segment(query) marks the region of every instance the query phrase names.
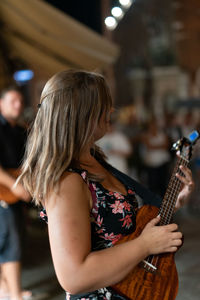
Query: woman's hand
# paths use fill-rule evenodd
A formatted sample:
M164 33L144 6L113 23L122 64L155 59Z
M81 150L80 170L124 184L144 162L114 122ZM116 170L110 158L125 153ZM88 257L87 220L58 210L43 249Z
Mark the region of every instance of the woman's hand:
M192 192L194 189L194 182L192 176L191 170L185 166L182 166L181 164L180 169L184 175L184 176L179 175L177 172L176 177L182 182L183 186L178 196L175 208L176 210L181 207L185 205L188 201L190 197Z
M153 219L146 225L141 234L139 237L142 241L143 246L146 247L148 255L169 252L175 252L182 243L182 233L177 231L178 227L176 224L172 224L161 226L155 226L159 223L160 219L160 216L157 216L157 217Z

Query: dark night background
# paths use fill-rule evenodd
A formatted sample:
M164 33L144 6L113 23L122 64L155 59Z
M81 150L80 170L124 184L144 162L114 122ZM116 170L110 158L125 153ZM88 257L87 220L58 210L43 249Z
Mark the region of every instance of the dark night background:
M62 0L59 1L55 0L44 0L47 2L57 8L61 10L65 13L71 16L79 21L97 32L101 33L101 0L74 0L70 1Z

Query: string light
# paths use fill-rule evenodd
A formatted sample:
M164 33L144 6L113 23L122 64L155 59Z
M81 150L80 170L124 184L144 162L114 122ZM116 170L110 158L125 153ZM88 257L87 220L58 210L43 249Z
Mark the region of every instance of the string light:
M116 28L117 24L117 22L115 18L111 16L110 16L105 19L105 23L108 29L113 30Z
M132 2L132 0L119 0L120 4L125 7L128 8L131 6Z
M133 0L119 0L119 2L122 7L122 8L118 6L113 7L111 11L112 16L110 16L106 17L104 21L106 26L109 30L113 30L117 27L119 20L123 17L125 12L126 12L133 2Z
M111 11L112 15L117 18L122 18L124 14L122 9L119 7L113 7Z

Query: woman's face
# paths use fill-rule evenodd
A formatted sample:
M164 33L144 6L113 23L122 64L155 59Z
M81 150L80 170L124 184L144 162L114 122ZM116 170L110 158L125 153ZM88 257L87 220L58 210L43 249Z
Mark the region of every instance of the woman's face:
M110 112L104 112L101 117L97 127L94 134L94 140L96 141L103 137L109 130L110 128L110 123L111 113L113 112L113 108L112 108L108 111Z

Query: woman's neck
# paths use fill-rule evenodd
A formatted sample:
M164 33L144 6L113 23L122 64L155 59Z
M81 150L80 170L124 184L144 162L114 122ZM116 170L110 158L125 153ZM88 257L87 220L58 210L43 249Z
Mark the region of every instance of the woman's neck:
M91 155L90 148L89 148L83 152L80 156L80 162L81 166L83 164L87 164L91 163L91 161L95 158Z

